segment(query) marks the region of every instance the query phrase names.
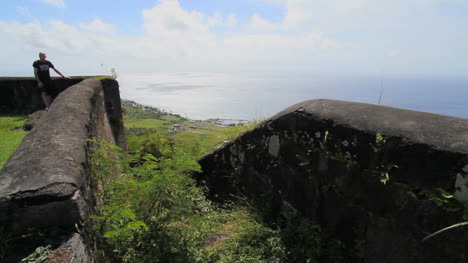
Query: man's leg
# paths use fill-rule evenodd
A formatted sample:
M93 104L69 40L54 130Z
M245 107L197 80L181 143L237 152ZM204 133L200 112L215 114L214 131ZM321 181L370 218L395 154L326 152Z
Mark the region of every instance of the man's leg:
M50 106L51 101L51 97L44 91L42 93L42 97L43 101L46 106L46 108L49 108Z

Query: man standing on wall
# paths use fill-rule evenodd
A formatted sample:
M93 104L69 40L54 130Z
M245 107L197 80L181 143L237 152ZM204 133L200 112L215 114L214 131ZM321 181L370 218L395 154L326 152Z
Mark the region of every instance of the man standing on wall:
M39 89L41 89L42 97L43 101L46 106L47 111L49 107L51 102L51 95L53 91L52 81L50 75L49 69L51 68L58 74L64 78L69 78L66 77L57 69L54 66L50 61L46 60L46 55L43 51L39 53L39 59L33 63L35 79L36 79Z

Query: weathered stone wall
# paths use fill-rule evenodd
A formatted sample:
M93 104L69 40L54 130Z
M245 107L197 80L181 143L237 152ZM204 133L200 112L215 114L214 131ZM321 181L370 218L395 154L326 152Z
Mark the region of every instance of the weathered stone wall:
M34 77L0 77L0 114L28 114L45 108L41 96L41 92ZM70 79L58 78L53 78L52 82L55 90L53 97L55 97L67 88L80 82L87 77L75 76Z
M100 139L116 144L125 149L125 142L118 84L115 80L108 79L101 81L93 79L87 79L66 89L58 96L46 114L24 139L19 147L0 172L0 225L12 233L23 233L35 229L60 228L65 234L63 245L58 251L69 251L69 253L54 252L57 257L64 260L56 262L93 262L95 256L92 252L94 244L94 237L83 230L90 227L89 216L95 209L94 183L91 177L88 159L90 144L86 139ZM76 236L77 227L85 226L80 234Z
M297 216L307 217L317 222L343 244L347 262L438 262L448 262L457 263L468 262L468 228L461 228L445 232L424 242L420 239L435 231L463 220L463 204L452 199L445 199L438 188L454 194L461 202L467 202L468 184L468 120L464 119L374 105L328 100L312 100L295 105L267 120L254 129L200 160L203 172L196 177L207 184L212 198L222 200L237 198L251 200L264 215L273 222L280 225Z

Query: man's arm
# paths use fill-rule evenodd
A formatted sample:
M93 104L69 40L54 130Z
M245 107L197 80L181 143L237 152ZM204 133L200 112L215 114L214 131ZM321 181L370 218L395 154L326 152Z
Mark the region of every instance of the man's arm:
M39 78L38 73L38 68L34 67L34 72L35 78L38 84L38 87L41 88L43 87L43 84Z
M65 77L59 70L54 67L52 69L59 75L63 77L64 78L70 79L68 78L70 77Z

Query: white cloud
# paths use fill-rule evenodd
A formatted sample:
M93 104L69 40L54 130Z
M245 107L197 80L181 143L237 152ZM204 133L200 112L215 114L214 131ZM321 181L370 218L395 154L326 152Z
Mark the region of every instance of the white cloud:
M249 23L252 28L259 30L265 30L269 31L279 29L279 25L275 24L271 22L266 19L262 18L259 14L254 13L251 18Z
M209 18L208 19L208 25L212 26L221 25L223 24L222 17L222 15L218 12L216 12L215 15Z
M195 11L190 12L183 9L177 0L162 0L153 8L143 11L144 25L147 39L156 47L151 47L151 51L164 50L166 54L185 57L195 55L200 52L206 52L206 48L212 48L215 43L215 37L210 30L210 18L207 19L203 14ZM216 15L212 19L216 19Z
M247 34L245 35L238 35L224 39L224 42L227 47L235 49L250 49L254 52L257 52L259 48L263 51L268 50L268 51L282 49L286 50L297 49L307 49L311 51L321 52L325 49L336 49L341 48L340 44L332 40L319 35L313 34L298 36L285 37L279 34Z
M322 26L327 23L332 24L336 23L338 21L349 21L355 18L353 15L360 14L372 3L381 2L381 0L369 1L371 0L316 0L312 1L308 0L264 0L281 6L285 9L285 14L283 19L280 24L284 28L288 29L307 24L319 24Z
M65 2L64 0L39 0L40 2L54 6L62 8L66 7Z
M399 55L400 55L400 51L398 50L392 50L388 52L387 55L389 57L395 57Z
M223 17L222 13L216 12L213 16L209 17L207 17L207 21L208 25L212 27L217 26L227 26L231 27L237 25L237 19L235 14L231 13L226 17Z
M151 35L157 35L160 37L168 37L181 34L187 34L200 33L204 34L208 33L208 26L203 23L203 14L195 11L191 12L186 11L182 8L177 0L161 0L160 3L151 9L143 10L144 24L147 33Z
M108 33L112 33L116 31L115 26L112 24L105 23L101 20L99 18L95 18L94 20L89 23L80 23L80 28L84 29L88 31L95 32Z

